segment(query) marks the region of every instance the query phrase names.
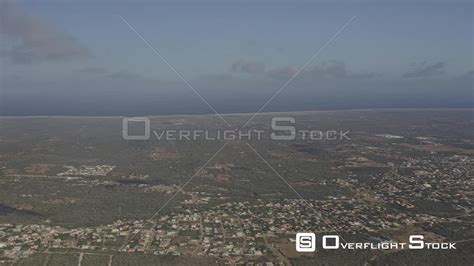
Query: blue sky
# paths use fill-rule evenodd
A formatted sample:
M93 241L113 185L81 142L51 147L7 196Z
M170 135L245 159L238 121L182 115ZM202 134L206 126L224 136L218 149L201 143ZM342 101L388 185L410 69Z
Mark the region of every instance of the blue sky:
M204 85L211 83L217 88L227 86L227 83L215 84L216 77L244 79L236 81L251 87L277 86L284 81L286 73L301 66L352 17L357 17L307 70L326 80L329 74L334 81L363 76L373 79L404 82L408 79L451 79L473 71L473 4L469 1L313 1L179 1L175 2L127 1L19 1L10 3L8 11L2 13L7 22L2 32L3 49L2 54L4 89L13 94L18 86L13 79L22 79L21 88L27 91L28 83L36 90L42 90L41 84L50 82L77 83L76 80L94 79L83 86L98 86L109 81L111 77L137 78L165 82L180 82L176 76L121 20L121 15L173 65L187 80L205 80ZM19 57L15 47L22 52L32 53L31 60ZM318 86L318 79L312 79L307 88ZM31 21L40 22L37 27L27 26ZM45 46L59 40L60 44L53 43L54 51ZM73 89L63 88L63 94ZM162 88L157 84L155 90L173 87ZM15 27L17 22L23 27Z

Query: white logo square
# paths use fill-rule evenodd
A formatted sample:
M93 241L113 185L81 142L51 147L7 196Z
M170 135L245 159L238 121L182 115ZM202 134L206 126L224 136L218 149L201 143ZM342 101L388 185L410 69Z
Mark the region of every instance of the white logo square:
M322 243L323 249L338 249L339 247L340 242L339 237L338 235L324 235L322 239ZM334 239L334 245L331 245L327 243L328 238L329 239Z
M316 249L316 237L314 233L297 233L296 236L296 250L299 252L314 252Z

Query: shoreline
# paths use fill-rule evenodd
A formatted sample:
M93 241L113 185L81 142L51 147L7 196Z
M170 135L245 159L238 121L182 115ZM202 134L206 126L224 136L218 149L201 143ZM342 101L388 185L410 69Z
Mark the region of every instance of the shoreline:
M278 114L305 114L316 113L349 112L361 112L384 111L453 111L474 111L474 107L463 107L459 108L375 108L353 109L345 109L323 110L292 111L272 112L263 112L258 114L257 116L273 115ZM138 116L113 115L109 116L99 116L65 115L41 115L35 116L29 115L21 116L23 115L13 116L0 116L0 119L10 119L15 118L19 119L34 118L111 118L134 117L197 117L216 116L218 114L210 113L208 114L180 114L158 115L151 115L149 114ZM224 117L227 116L251 116L256 113L248 112L250 113L221 113L220 115Z

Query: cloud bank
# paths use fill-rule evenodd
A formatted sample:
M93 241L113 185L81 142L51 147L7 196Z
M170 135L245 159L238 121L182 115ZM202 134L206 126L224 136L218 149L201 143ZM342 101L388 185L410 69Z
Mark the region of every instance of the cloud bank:
M15 4L10 1L3 1L0 5L0 18L1 16L0 35L3 38L8 38L8 42L7 51L3 51L3 55L11 59L12 62L25 64L46 61L58 61L91 57L91 53L88 48L82 45L75 39L59 29L37 17L32 16L19 9Z
M233 72L239 73L254 74L261 74L265 72L265 64L261 62L254 61L238 60L239 61L233 63L230 67L230 71Z
M445 63L443 62L439 62L431 64L426 64L424 61L419 68L413 71L408 72L403 75L404 78L421 78L439 76L445 73Z
M373 73L353 73L348 70L345 63L340 61L336 61L328 61L308 68L299 74L300 78L321 79L368 79L376 77L377 75ZM288 80L298 73L299 67L292 65L274 68L267 71L265 71L265 64L260 62L239 60L231 65L230 70L233 72L244 73L256 75L260 75L277 80Z

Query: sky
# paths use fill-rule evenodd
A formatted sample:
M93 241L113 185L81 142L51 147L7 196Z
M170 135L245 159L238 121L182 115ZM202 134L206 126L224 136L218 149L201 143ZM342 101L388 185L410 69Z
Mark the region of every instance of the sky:
M193 90L200 94L220 113L255 112L290 79L349 21L347 26L263 111L284 111L361 108L430 107L473 107L473 1L262 1L99 1L7 1L0 3L1 70L0 115L124 115L213 113Z

